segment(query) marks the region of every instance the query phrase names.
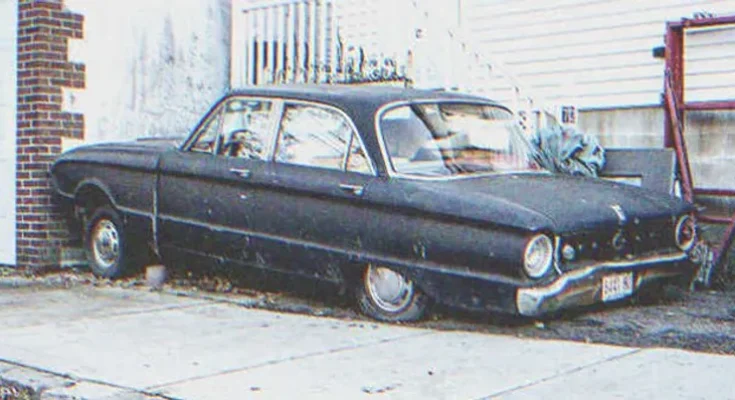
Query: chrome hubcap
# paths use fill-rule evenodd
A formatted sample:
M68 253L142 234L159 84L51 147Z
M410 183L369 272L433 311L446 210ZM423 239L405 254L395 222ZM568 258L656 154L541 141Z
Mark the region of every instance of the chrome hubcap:
M407 280L400 274L388 268L382 267L375 267L370 265L366 273L366 286L368 293L374 302L382 309L387 312L397 312L407 307L410 302L413 295L413 283Z
M92 250L95 263L101 268L106 269L112 267L118 259L119 253L119 234L114 224L110 221L106 219L101 219L96 224L93 230L91 239L92 245Z

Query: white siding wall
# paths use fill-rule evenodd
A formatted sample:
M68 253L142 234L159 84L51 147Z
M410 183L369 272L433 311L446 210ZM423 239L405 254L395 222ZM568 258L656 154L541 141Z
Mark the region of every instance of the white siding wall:
M711 29L688 29L685 38L685 98L686 102L716 100L735 100L735 44L735 25ZM735 112L713 111L687 113L685 130L695 186L703 187L735 189L735 182L732 171L735 167Z
M339 17L340 33L344 41L348 44L364 47L368 54L382 54L393 57L402 57L406 52L410 43L416 18L415 13L410 1L402 0L375 0L368 2L361 0L337 0L337 10Z
M462 22L482 51L500 59L541 95L552 101L576 103L583 108L626 107L660 104L665 61L653 58L651 49L664 44L665 22L692 16L694 12L704 11L720 15L735 14L735 1L695 0L559 0L555 1L521 0L462 0ZM725 60L728 54L731 62L735 49L735 40L731 31L714 34L687 35L689 57L697 62L689 66L692 72L687 77L688 87L700 100L735 89L734 64ZM713 82L719 82L721 90L716 93L699 88L711 87ZM707 76L697 72L707 69Z
M715 28L687 29L685 37L685 91L686 101L705 101L712 100L735 99L735 24Z
M210 105L229 85L230 0L130 0L126 1L66 0L65 4L70 9L85 16L85 39L70 41L70 60L86 64L87 78L86 90L66 91L65 110L82 112L86 115L85 143L108 141L130 140L140 136L186 135ZM80 143L66 140L65 150Z
M16 245L16 211L15 193L16 157L16 70L17 0L0 0L0 265L15 265L16 261L15 249Z

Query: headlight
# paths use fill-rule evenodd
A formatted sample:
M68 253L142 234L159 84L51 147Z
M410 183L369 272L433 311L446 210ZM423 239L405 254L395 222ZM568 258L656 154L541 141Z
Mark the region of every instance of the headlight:
M676 224L675 231L675 241L678 248L684 251L689 251L694 245L697 239L696 226L694 219L689 215L684 215L679 218Z
M526 274L532 278L541 278L552 266L554 249L552 239L545 235L541 234L531 238L525 248L523 263Z

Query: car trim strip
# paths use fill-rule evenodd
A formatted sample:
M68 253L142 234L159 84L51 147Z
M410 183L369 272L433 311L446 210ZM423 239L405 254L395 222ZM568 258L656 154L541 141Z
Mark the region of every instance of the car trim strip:
M109 198L111 205L116 209L122 212L135 215L142 216L153 219L154 217L154 213L148 212L133 208L119 205L113 198ZM56 191L61 195L69 199L74 199L76 195L65 192L61 190Z
M447 266L424 260L424 264L419 264L409 260L399 259L394 257L355 252L344 248L325 245L315 242L302 240L230 227L218 224L210 224L187 218L176 217L168 214L162 214L157 218L172 222L192 225L218 231L236 234L269 240L284 242L292 245L317 249L327 251L335 252L367 262L379 262L388 264L399 267L416 268L431 270L433 272L444 273L464 277L483 279L512 284L521 286L522 282L508 277L492 273L481 271L469 271L452 268Z
M70 199L74 199L75 196L73 194L62 191L64 190L58 189L57 188L57 193L62 196Z
M128 207L123 206L115 205L115 209L116 208L122 212L135 215L143 216L149 218L154 219L154 214L150 212L143 211Z

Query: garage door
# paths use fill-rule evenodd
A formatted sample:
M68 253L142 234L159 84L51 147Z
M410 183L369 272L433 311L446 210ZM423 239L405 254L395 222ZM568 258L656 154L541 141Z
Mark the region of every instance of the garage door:
M16 125L15 121L16 105L16 62L17 0L0 0L0 265L16 265L15 250L15 168L16 138Z

